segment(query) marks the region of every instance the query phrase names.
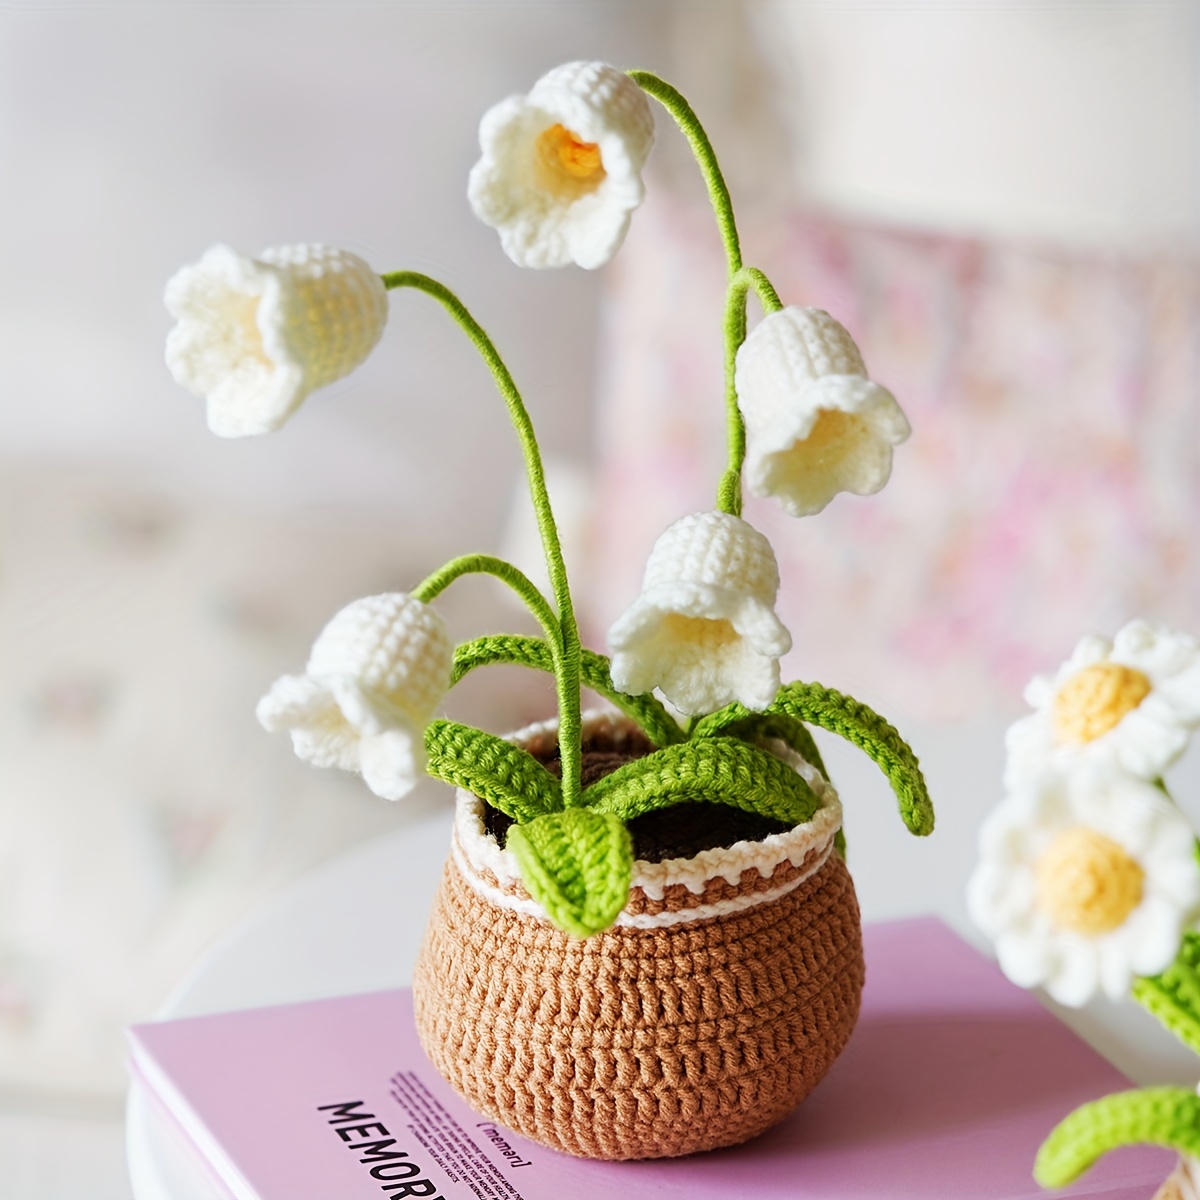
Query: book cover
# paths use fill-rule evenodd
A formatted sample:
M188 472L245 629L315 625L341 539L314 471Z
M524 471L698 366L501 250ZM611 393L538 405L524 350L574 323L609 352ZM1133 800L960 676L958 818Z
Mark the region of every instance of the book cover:
M867 980L861 1019L846 1051L814 1094L778 1127L743 1146L682 1159L608 1163L579 1160L530 1143L470 1110L428 1064L414 1033L410 992L397 990L140 1025L130 1031L132 1065L156 1100L188 1135L233 1200L383 1200L416 1196L439 1200L731 1200L881 1200L1026 1200L1045 1195L1031 1177L1036 1148L1055 1123L1080 1103L1128 1086L1127 1080L1026 993L1007 982L996 967L934 919L918 919L866 927ZM1063 1196L1146 1200L1169 1171L1174 1157L1159 1149L1132 1148L1110 1155Z

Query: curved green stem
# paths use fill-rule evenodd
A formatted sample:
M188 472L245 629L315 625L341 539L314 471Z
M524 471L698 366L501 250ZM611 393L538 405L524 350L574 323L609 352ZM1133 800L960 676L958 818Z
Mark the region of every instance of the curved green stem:
M1054 1129L1038 1151L1033 1174L1041 1186L1057 1188L1066 1186L1091 1166L1105 1153L1120 1146L1148 1143L1164 1146L1194 1157L1200 1156L1200 1098L1191 1090L1174 1087L1157 1087L1122 1092L1084 1105L1070 1114Z
M649 71L634 69L626 73L640 88L659 102L672 117L689 142L707 186L727 257L730 276L742 266L740 244L730 195L709 139L698 118L688 102L673 86Z
M718 510L740 517L742 505L741 474L745 453L745 431L735 386L736 355L746 336L746 299L749 288L754 289L767 313L778 311L782 306L774 289L765 275L757 269L743 267L740 243L730 194L708 136L688 101L671 85L652 72L630 69L628 76L666 109L688 140L707 187L726 255L729 280L723 321L726 418L728 451L727 466L718 485L716 504Z
M503 581L519 596L542 626L551 645L557 645L559 641L559 627L558 620L546 599L533 582L512 564L489 555L475 554L455 558L431 574L413 589L410 595L428 604L457 579L466 574L489 574Z
M557 528L545 482L543 466L532 423L516 384L490 338L454 293L438 281L415 271L396 271L381 276L387 289L410 288L424 292L441 303L470 339L488 367L507 406L523 450L531 496L538 523L557 609L557 642L561 655L556 675L563 798L567 808L579 804L581 795L580 640Z
M584 648L581 657L581 681L586 687L603 696L638 724L656 746L663 747L685 741L683 729L652 694L629 696L612 686L609 660L602 655ZM514 664L548 672L553 672L553 649L542 639L521 635L488 635L456 647L452 675L452 686L477 667L498 664Z
M783 307L773 286L764 273L756 268L741 267L731 273L727 290L724 321L726 423L727 427L727 466L718 487L717 509L740 517L742 503L741 476L745 453L745 428L736 390L736 364L737 354L746 337L747 321L746 302L748 292L753 288L766 314L778 311Z

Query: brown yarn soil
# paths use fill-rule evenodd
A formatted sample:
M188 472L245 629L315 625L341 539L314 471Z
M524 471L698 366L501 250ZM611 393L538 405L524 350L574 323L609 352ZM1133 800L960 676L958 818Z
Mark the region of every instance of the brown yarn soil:
M730 846L740 841L757 841L771 834L786 832L790 827L784 822L719 803L685 800L677 804L636 817L627 823L636 859L653 862L676 858L689 858L704 850ZM582 784L586 787L628 763L649 754L656 748L640 730L600 730L585 737L582 750ZM488 805L485 809L485 826L502 847L513 819ZM534 755L554 776L561 777L561 763L557 746L551 752Z

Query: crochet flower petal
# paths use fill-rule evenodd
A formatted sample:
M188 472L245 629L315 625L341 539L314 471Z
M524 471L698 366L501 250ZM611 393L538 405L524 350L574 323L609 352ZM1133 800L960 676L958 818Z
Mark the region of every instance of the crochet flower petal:
M1200 871L1194 859L1195 836L1186 818L1156 788L1110 765L1092 762L1064 771L1047 771L1019 785L989 817L980 839L981 859L968 885L968 908L973 921L994 941L1000 966L1013 981L1023 987L1042 985L1060 1003L1075 1006L1086 1003L1099 987L1115 999L1125 995L1134 976L1153 976L1166 968L1178 952L1182 934L1200 916Z
M1011 725L1007 733L1006 783L1012 786L1046 768L1100 760L1114 763L1140 778L1154 780L1181 755L1193 730L1200 726L1200 642L1143 621L1129 622L1113 640L1092 636L1081 639L1071 656L1053 676L1037 676L1026 689L1026 699L1036 710Z
M268 249L256 259L247 258L225 245L213 246L198 263L180 270L168 283L164 302L177 323L167 339L166 362L176 381L207 400L208 426L219 436L233 437L265 433L282 425L309 393L349 373L365 359L381 337L387 316L387 293L381 279L363 260L348 252L317 244Z
M647 564L642 594L610 629L608 640L613 653L611 673L617 689L636 695L657 688L684 714L710 713L734 700L759 711L771 703L780 685L778 658L790 648L790 636L772 610L780 581L774 555L767 538L739 518L720 512L694 514L675 523L656 542Z
M319 766L333 766L360 772L373 792L393 800L411 790L424 770L423 732L450 683L454 647L439 615L424 602L400 592L358 599L335 615L316 640L304 676L284 676L258 705L258 717L268 729L290 731L297 754Z
M425 756L421 731L398 727L362 739L360 745L360 764L363 777L371 791L382 798L395 801L411 791L425 773Z
M540 79L527 96L509 97L484 115L480 127L481 157L469 176L468 198L479 219L499 232L504 252L519 265L540 269L573 263L589 269L605 264L623 241L632 212L644 196L641 172L654 140L653 119L645 93L622 71L600 62L572 62L556 68Z
M890 476L893 447L909 437L910 425L891 393L867 378L860 352L846 330L823 310L791 306L767 316L749 335L737 355L735 382L747 432L746 482L756 495L777 497L791 515L802 516L820 512L839 491L865 495L880 491Z

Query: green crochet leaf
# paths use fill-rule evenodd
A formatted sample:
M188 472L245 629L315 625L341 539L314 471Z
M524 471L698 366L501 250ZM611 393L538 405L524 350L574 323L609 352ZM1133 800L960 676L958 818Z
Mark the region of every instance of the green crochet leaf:
M1132 986L1132 997L1195 1053L1200 1054L1200 933L1186 932L1176 960L1160 975L1137 979Z
M811 733L801 721L784 713L754 712L735 702L718 711L700 718L690 730L690 738L710 737L718 735L736 737L744 741L753 741L757 738L775 738L784 742L821 773L828 780L829 776Z
M934 827L934 811L916 756L895 728L869 707L833 689L814 683L795 682L783 686L772 704L765 710L766 714L782 714L837 734L863 750L885 774L897 798L901 818L912 833L921 836L931 833Z
M543 906L554 925L576 937L587 937L610 927L626 902L632 878L633 853L630 835L622 822L613 816L578 807L542 816L528 823L510 827L506 845L515 852L527 890Z
M1105 1153L1120 1146L1149 1143L1164 1146L1192 1156L1200 1156L1200 1096L1190 1089L1174 1087L1157 1087L1122 1092L1081 1106L1062 1121L1042 1144L1035 1161L1034 1177L1044 1188L1064 1187L1087 1170Z
M584 648L581 663L583 685L610 700L621 711L637 723L656 746L666 746L684 741L686 736L679 724L652 695L630 696L617 690L611 682L609 659ZM457 682L476 667L494 664L515 664L553 673L553 661L550 648L543 638L519 635L491 635L462 644L455 651L452 684Z
M614 814L624 820L685 801L704 801L726 804L794 825L809 820L821 804L807 783L783 762L766 751L732 737L713 737L671 746L624 765L586 788L583 795L584 804L594 811Z
M425 730L425 745L428 773L454 786L465 788L519 823L530 822L544 814L561 810L563 806L561 784L532 755L500 737L448 720L433 720Z

